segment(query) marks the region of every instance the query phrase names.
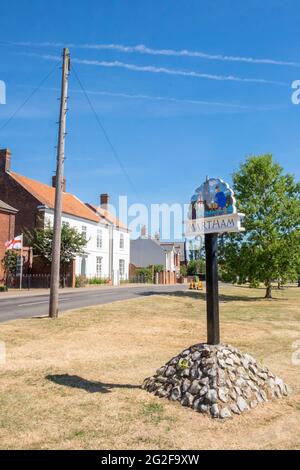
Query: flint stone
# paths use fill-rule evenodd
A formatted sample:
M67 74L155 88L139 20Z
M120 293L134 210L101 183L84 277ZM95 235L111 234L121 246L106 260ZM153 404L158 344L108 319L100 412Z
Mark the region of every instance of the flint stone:
M181 391L179 386L177 386L173 388L171 395L171 400L175 401L179 399L180 397L181 399Z
M225 387L227 384L226 380L222 378L219 377L217 383L219 387Z
M218 359L218 363L220 367L224 369L225 367L226 369L226 365L224 360L220 359Z
M196 368L195 367L191 369L190 376L192 379L196 379L196 378L200 379L202 375L201 371L200 371Z
M232 412L236 414L240 414L240 411L237 405L236 404L232 404L231 406L230 404L230 408Z
M233 366L234 364L233 360L229 357L227 359L226 357L225 363L228 365Z
M189 391L192 395L196 395L200 392L201 388L199 384L195 379L192 383L191 387L190 387Z
M199 351L197 351L193 353L192 356L193 361L197 361L199 358L200 360L201 354Z
M190 350L188 349L184 351L183 351L181 355L183 357L185 357L190 354Z
M257 373L257 368L252 364L249 365L249 370L254 374L256 375Z
M209 389L207 393L206 394L206 398L208 401L209 402L213 404L218 402L218 397L217 393L215 389Z
M204 404L201 404L199 408L200 412L205 413L207 413L209 410L209 406Z
M216 377L217 373L216 368L210 368L207 372L210 377Z
M156 380L161 383L165 383L169 381L168 380L166 377L158 376Z
M162 389L158 389L155 394L156 395L160 397L161 398L168 396L168 394L169 394L167 390Z
M231 382L233 382L237 379L236 378L235 374L230 371L229 370L228 377Z
M207 393L209 389L207 385L203 386L199 393L199 396L203 396L207 394L205 393Z
M217 404L213 404L210 408L210 412L213 418L218 418L219 416L219 409Z
M169 366L165 373L166 377L169 377L175 374L176 373L176 369L172 366Z
M237 400L237 405L239 409L241 412L245 411L249 409L247 402L240 396L239 396Z
M189 388L191 384L190 380L186 379L185 379L182 384L182 391L183 393L187 391Z
M194 410L198 410L200 405L200 401L201 403L200 399L196 399L193 404L193 408Z
M191 393L187 392L181 401L181 404L184 406L192 406L193 404L193 402L195 398Z
M263 400L264 401L268 401L267 395L266 394L264 390L262 389L261 388L259 392L260 394L260 395Z
M235 381L235 385L240 388L244 386L246 383L244 379L240 378L239 378Z
M279 386L280 391L283 395L284 391L284 384L281 378L280 380L277 376L275 379L275 384Z
M187 368L183 370L181 374L183 377L189 377L190 373L190 369L188 368Z
M226 407L225 407L220 410L220 418L224 419L232 417L231 416L231 414L228 408Z
M226 403L228 400L228 398L226 392L223 388L220 388L218 391L219 398L222 402Z
M260 377L262 379L266 381L268 377L266 373L262 372L258 372L257 374L259 378Z
M203 385L208 385L209 383L209 378L207 377L203 377L205 378L201 378L199 381L200 384Z

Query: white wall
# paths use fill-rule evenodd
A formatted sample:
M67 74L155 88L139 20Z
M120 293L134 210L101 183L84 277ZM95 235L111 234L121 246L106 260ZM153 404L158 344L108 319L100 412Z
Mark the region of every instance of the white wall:
M123 279L128 279L129 268L130 250L130 235L127 231L120 229L114 228L113 233L113 269L115 273L119 271L119 261L120 259L124 260L125 268L125 273ZM122 233L124 240L124 248L120 248L120 239Z
M86 235L88 242L85 250L86 252L85 262L86 266L86 277L93 277L97 275L96 269L97 257L102 257L102 266L101 277L105 278L109 278L110 273L109 270L109 226L95 222L75 217L67 214L62 214L62 222L66 222L72 227L76 228L82 234L82 226L86 227ZM119 271L119 259L124 259L125 263L125 274L124 278L128 279L129 263L129 255L130 245L129 240L130 234L125 230L119 230L114 227L113 232L113 268L116 272ZM76 267L76 275L82 274L82 257L76 257L75 265ZM52 210L45 210L45 224L49 222L53 224L54 215ZM97 249L97 231L102 230L102 247ZM120 249L120 233L122 233L124 237L124 248Z

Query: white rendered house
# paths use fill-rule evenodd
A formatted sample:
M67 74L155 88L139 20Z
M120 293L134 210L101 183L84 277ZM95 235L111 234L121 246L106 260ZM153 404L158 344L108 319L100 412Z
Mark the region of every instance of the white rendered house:
M111 279L115 283L119 283L119 281L128 279L129 265L130 236L129 231L121 222L110 214L105 208L94 206L90 204L84 204L88 210L83 217L76 216L63 212L62 217L62 223L67 223L72 227L77 229L79 233L84 234L87 241L85 252L85 256L77 257L75 261L75 269L76 275L82 275L88 278L96 277L98 278ZM44 222L53 224L54 210L44 206L40 208L45 214ZM100 195L102 197L107 195Z

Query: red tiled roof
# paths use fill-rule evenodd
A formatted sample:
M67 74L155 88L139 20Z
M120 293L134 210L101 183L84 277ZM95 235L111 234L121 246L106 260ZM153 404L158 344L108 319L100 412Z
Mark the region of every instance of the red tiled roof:
M51 209L54 209L55 199L55 188L40 182L31 179L13 172L9 172L9 175L22 186L40 202ZM68 214L73 215L77 217L82 218L96 222L100 222L100 217L91 209L74 195L73 195L64 191L62 199L62 212Z

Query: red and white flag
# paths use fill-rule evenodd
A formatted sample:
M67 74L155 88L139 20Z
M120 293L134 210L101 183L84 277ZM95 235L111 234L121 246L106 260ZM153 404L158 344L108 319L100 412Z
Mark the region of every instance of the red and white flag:
M5 248L8 249L17 249L15 250L22 249L23 247L23 235L18 235L20 236L15 237L11 240L7 241L5 244Z

